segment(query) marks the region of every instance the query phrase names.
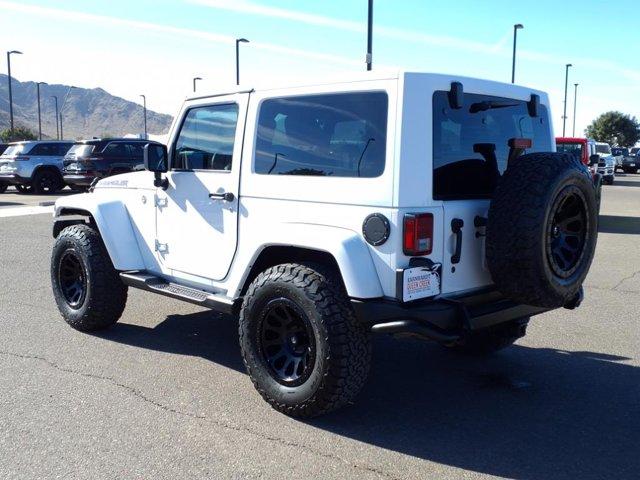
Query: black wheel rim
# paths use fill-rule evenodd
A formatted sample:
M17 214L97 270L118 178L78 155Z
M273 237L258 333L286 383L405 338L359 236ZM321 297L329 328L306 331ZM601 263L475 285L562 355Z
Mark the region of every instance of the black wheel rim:
M23 193L30 192L31 188L30 186L26 185L16 185L16 189L20 192Z
M300 308L291 300L284 298L279 298L270 301L265 307L261 316L259 328L260 352L265 363L272 377L282 385L291 386L301 385L309 378L313 370L315 362L316 345L315 338L311 324L308 318Z
M87 286L87 277L82 262L76 252L72 250L68 250L60 257L58 278L61 291L66 302L71 308L78 309L83 303L86 296Z
M547 233L547 256L552 269L557 276L564 278L571 276L579 266L584 255L585 247L588 236L589 223L587 202L583 194L577 187L569 186L562 190L554 202L550 217L552 221L548 224Z
M55 179L52 175L48 173L44 173L44 174L40 176L38 183L39 190L42 192L48 192L53 190L55 183Z

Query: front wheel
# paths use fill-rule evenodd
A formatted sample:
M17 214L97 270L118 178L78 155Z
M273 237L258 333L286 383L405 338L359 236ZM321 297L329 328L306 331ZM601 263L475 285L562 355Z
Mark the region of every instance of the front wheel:
M371 349L368 329L357 321L340 277L332 270L318 265L283 264L271 268L260 274L249 287L240 313L239 332L242 356L249 375L257 390L272 407L285 414L297 417L312 417L338 409L354 399L366 381L370 365Z
M0 193L4 193L7 189L8 188L8 184L5 182L0 182Z
M95 230L87 225L72 225L62 230L54 244L51 262L51 279L53 292L58 308L66 322L75 329L83 331L93 331L106 328L117 322L125 308L127 297L127 286L123 284L113 265L100 236Z

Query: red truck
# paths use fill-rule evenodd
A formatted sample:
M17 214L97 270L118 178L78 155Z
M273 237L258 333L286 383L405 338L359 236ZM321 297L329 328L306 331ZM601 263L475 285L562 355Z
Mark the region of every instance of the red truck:
M600 206L601 189L602 185L602 174L598 172L598 166L599 156L595 152L595 142L586 138L568 137L556 137L556 151L560 153L566 153L575 155L589 170L592 174L594 183L596 187L598 206L598 210Z

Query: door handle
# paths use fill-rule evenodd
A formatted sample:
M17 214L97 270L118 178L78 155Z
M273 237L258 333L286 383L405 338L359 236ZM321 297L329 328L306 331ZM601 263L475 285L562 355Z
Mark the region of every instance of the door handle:
M454 253L451 257L451 264L456 264L460 262L462 245L462 228L464 225L464 221L458 218L454 218L451 222L451 231L456 235L455 244L455 249Z
M209 193L209 198L213 200L222 200L226 202L231 202L235 200L235 196L233 193L229 192L223 192L221 193Z

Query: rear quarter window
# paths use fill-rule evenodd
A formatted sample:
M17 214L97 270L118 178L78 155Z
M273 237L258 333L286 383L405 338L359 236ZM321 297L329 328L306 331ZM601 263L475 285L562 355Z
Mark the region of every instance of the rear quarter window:
M533 147L525 152L552 151L551 133L546 106L540 105L537 117L530 117L526 101L483 95L465 93L462 109L454 109L449 105L448 92L439 90L433 94L433 198L443 200L491 198L498 180L506 168L510 149L508 145L510 139L515 138L531 139Z
M266 99L260 107L255 157L255 172L259 174L274 175L329 176L338 177L378 177L383 173L385 166L388 102L387 94L383 92L354 92Z

